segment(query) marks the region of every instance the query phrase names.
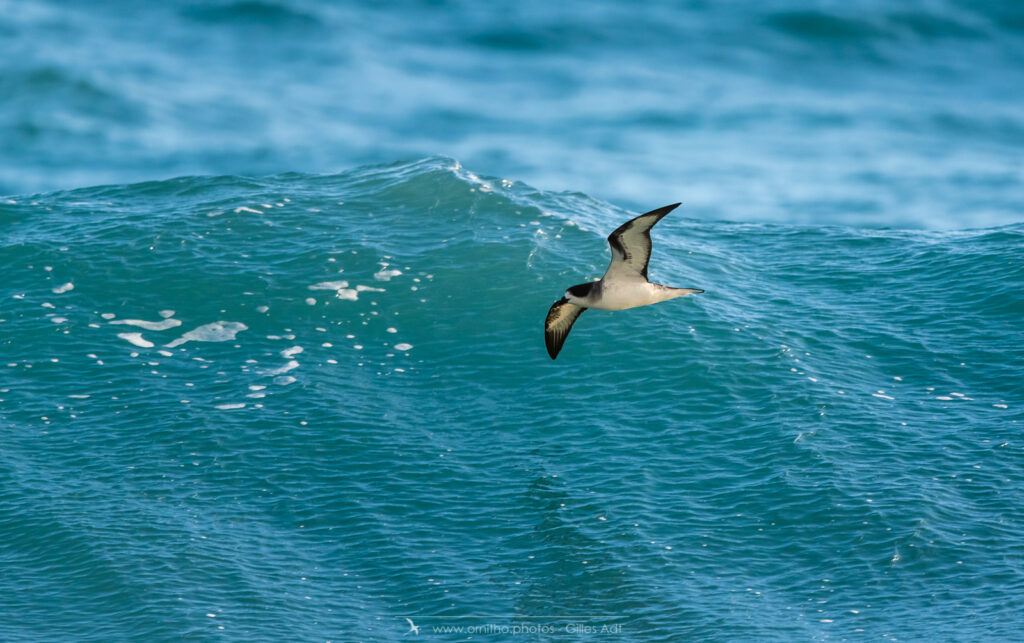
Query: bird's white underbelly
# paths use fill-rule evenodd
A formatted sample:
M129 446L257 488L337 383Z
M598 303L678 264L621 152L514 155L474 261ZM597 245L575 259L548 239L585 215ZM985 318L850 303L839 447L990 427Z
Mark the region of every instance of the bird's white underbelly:
M664 300L661 292L651 284L645 281L619 281L608 283L602 283L600 298L591 308L609 310L620 310L652 304Z

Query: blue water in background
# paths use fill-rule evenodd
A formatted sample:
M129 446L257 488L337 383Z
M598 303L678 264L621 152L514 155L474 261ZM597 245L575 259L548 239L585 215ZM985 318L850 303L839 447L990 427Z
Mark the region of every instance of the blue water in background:
M1021 449L1024 293L1024 6L1014 2L697 3L639 8L628 2L335 4L324 2L0 2L0 227L0 640L750 640L1016 640L1024 627L1024 462ZM556 363L544 351L541 321L564 288L604 273L608 232L639 212L680 200L685 204L656 227L652 279L707 292L652 307L582 316Z
M1023 205L1021 149L1024 145L1024 6L1015 1L849 2L696 2L638 7L626 1L345 3L262 0L142 2L3 2L0 6L0 195L200 174L261 175L286 171L337 172L361 164L446 155L477 171L523 181L542 189L578 191L640 211L681 199L696 218L956 229L1016 223Z

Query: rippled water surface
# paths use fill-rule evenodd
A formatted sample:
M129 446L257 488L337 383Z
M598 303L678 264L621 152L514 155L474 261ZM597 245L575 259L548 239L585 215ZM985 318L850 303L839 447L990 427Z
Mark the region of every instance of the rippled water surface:
M620 626L627 639L730 638L1012 638L1019 629L1022 474L1020 450L1024 228L1018 225L964 232L909 232L701 222L678 210L656 227L652 279L706 289L703 295L618 313L595 311L581 318L556 363L545 355L541 324L547 307L567 286L603 273L608 231L633 214L578 194L539 191L522 183L477 176L446 158L413 163L361 168L340 175L194 178L52 193L0 205L4 281L0 290L2 465L3 639L195 638L338 640L391 640L402 636L409 616L421 627L482 625L544 624L563 629L579 614L593 626ZM426 631L442 639L469 635Z
M1021 431L1024 414L1024 11L1015 2L730 2L640 5L619 1L498 4L481 2L337 3L308 0L0 2L0 641L793 640L1016 641L1024 629L1024 466ZM548 307L568 286L601 276L609 259L605 235L633 215L677 201L684 203L654 229L653 280L707 292L654 306L581 317L555 363L546 355L541 328Z

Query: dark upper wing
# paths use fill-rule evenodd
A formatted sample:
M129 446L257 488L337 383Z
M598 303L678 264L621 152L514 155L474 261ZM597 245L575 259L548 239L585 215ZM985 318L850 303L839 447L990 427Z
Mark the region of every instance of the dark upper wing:
M563 298L551 305L545 321L545 341L548 353L552 359L556 358L562 347L574 323L586 308L570 303L567 299Z
M681 204L677 203L653 210L626 222L609 235L608 240L612 253L612 258L606 276L615 273L637 273L647 280L648 265L651 253L652 245L650 234L651 228L666 215Z

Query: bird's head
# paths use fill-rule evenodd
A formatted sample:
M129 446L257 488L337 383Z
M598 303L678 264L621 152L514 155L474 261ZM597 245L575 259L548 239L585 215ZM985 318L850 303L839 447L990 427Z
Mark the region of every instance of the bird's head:
M579 305L585 305L584 302L588 297L592 291L594 284L593 282L576 285L571 287L565 291L564 297L571 303Z

